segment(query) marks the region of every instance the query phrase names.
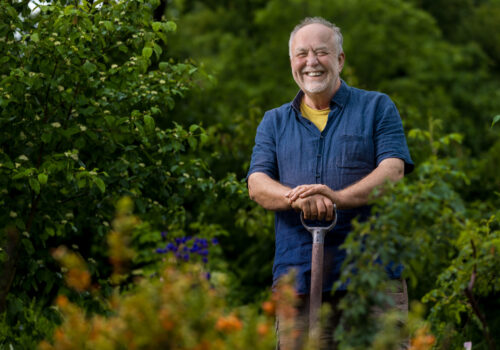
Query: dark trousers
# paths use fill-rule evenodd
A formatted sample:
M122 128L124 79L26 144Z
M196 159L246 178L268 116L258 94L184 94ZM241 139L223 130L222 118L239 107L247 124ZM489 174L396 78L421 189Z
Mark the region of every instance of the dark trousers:
M308 320L309 316L309 295L300 295L297 307L297 314L293 320L288 320L277 318L276 320L277 344L276 350L300 350L303 346L308 333L309 324ZM321 350L337 350L337 345L333 338L333 334L340 321L341 311L338 307L340 300L346 295L346 291L338 291L333 294L329 293L324 293L322 297L323 304L327 304L331 307L331 312L328 320L322 330L320 338ZM408 311L408 297L406 280L390 280L389 287L385 292L393 301L394 306L387 305L375 307L371 313L376 317L380 317L383 313L388 311L393 307L407 315ZM401 345L401 349L406 349L407 343Z

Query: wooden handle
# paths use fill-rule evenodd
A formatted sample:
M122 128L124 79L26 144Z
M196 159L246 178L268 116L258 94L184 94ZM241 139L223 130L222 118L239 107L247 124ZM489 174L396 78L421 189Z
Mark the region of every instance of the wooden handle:
M310 305L309 314L309 326L310 332L314 332L314 330L318 327L319 317L319 310L321 306L322 301L323 277L323 263L324 245L320 243L313 243L312 250L311 273Z

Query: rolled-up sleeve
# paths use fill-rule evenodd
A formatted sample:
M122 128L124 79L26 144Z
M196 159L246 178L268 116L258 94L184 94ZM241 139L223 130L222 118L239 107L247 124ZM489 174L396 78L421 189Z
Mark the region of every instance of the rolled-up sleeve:
M257 129L255 140L255 145L253 149L250 166L246 180L252 173L261 172L266 174L274 180L279 180L276 152L276 135L274 121L271 113L267 112L263 118Z
M414 165L411 159L406 140L401 119L396 107L389 97L383 94L383 99L376 116L376 123L374 131L374 141L377 166L382 160L389 158L398 158L403 160L405 164L404 168L405 175L413 171Z

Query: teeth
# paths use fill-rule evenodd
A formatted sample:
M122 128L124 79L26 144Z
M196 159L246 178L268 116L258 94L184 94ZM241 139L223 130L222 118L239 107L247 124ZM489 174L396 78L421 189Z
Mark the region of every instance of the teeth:
M319 76L323 73L321 72L309 72L305 74L309 75L307 76L313 76L311 77L318 76Z

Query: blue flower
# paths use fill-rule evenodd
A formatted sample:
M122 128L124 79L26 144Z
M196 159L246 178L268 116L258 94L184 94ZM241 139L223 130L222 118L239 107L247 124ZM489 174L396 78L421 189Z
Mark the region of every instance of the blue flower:
M212 244L215 245L219 244L219 243L218 239L214 237L212 240Z
M162 254L167 252L167 250L162 248L157 248L156 251L156 253Z
M167 250L170 251L176 252L178 249L178 248L175 244L171 243L169 243L166 247Z
M161 237L164 239L166 239L167 232L166 231L162 231L161 233Z
M198 253L199 255L204 256L208 256L208 252L209 254L208 250L200 250Z
M197 243L195 243L190 250L191 253L195 253L199 251L200 249L200 248Z
M183 257L184 261L189 261L190 256L188 255L190 254L184 254Z
M207 263L208 261L208 259L205 255L202 259L203 263Z

